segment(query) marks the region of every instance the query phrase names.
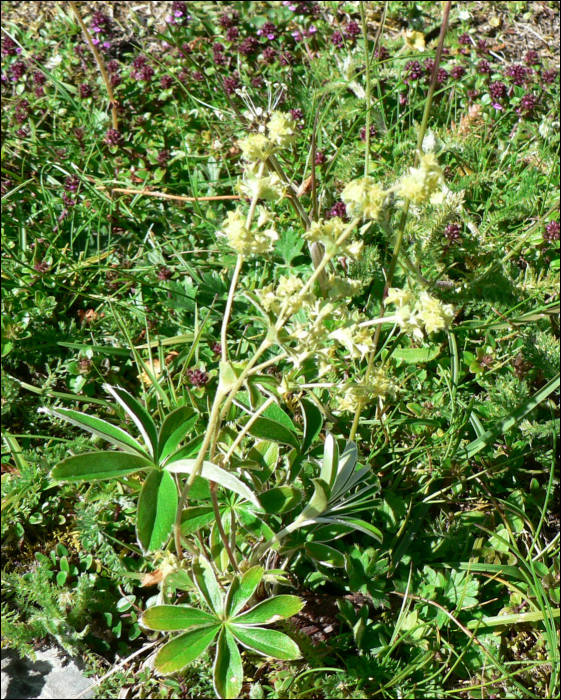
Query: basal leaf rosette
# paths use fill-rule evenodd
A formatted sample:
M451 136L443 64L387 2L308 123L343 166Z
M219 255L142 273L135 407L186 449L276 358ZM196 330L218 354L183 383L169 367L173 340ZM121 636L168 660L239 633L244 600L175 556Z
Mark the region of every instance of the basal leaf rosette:
M165 644L155 656L155 669L162 674L171 674L179 671L199 657L217 640L213 672L214 687L218 698L237 698L241 690L243 681L243 666L238 644L262 655L281 660L295 660L301 657L297 644L284 633L261 627L296 615L302 608L305 602L293 595L281 595L262 601L245 610L260 584L265 570L259 566L252 567L242 575L234 578L227 592L223 592L212 569L206 560L198 559L193 566L193 578L201 598L208 608L208 612L186 605L157 605L150 608L143 615L141 624L148 629L166 632L183 632Z

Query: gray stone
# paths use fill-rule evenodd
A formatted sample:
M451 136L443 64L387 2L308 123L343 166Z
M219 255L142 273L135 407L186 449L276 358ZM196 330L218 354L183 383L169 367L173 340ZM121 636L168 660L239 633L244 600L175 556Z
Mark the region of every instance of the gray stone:
M10 649L3 649L1 663L1 700L70 700L82 692L92 684L93 680L84 677L81 665L56 647L36 652L36 660L26 659L21 659L17 653ZM84 698L91 698L94 692L90 691L80 697Z

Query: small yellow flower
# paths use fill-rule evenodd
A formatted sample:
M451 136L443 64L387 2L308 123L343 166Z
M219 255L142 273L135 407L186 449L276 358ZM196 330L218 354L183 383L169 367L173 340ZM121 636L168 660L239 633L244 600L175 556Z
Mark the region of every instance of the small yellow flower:
M244 255L253 254L261 255L272 251L274 243L279 238L278 234L273 228L263 231L251 231L247 229L245 216L239 207L235 210L227 213L227 218L223 223L221 234L227 237L229 246L239 253Z
M377 219L379 215L387 194L375 181L371 176L350 181L341 193L341 198L347 208L348 213L353 217L361 217L365 219Z
M360 292L362 284L360 280L343 279L329 273L326 286L328 297L332 300L338 300L354 296Z

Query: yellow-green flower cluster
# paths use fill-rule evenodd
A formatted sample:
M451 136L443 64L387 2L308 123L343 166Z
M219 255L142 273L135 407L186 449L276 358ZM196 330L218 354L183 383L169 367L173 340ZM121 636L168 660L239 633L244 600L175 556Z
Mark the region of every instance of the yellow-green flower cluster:
M238 145L242 152L242 157L247 161L251 163L258 162L264 162L279 149L287 148L297 139L297 124L290 114L285 113L278 111L273 111L270 117L267 126L267 136L263 133L251 134L244 138L238 141Z
M265 161L276 151L274 143L264 134L258 133L256 134L251 134L245 138L238 141L238 145L242 152L242 156L247 162Z
M269 139L280 148L285 148L291 145L297 139L297 126L296 122L289 114L278 111L274 111L270 118L267 126Z
M429 152L421 156L419 168L410 168L410 173L402 178L395 187L395 191L403 197L409 200L414 204L419 205L426 203L437 190L442 180L442 170L433 152Z
M275 242L279 237L277 232L272 227L264 229L260 228L269 221L268 217L260 217L255 228L248 229L246 223L246 218L239 206L236 210L227 213L227 219L223 222L221 234L227 238L229 246L239 253L245 255L255 254L256 255L262 255L272 251Z
M373 337L371 331L365 327L360 326L361 318L359 312L356 311L350 314L342 309L340 310L342 322L336 330L332 331L329 335L330 339L335 340L346 348L349 352L352 358L363 358L373 347Z
M388 376L385 370L381 368L377 368L373 370L367 383L352 383L348 384L343 387L343 395L338 402L337 408L342 411L348 411L354 413L360 408L376 399L384 400L390 395L394 394L396 390L396 386L392 379Z
M284 314L290 315L294 314L304 306L308 306L315 301L315 297L313 293L309 292L301 294L304 284L301 278L291 274L291 276L281 276L275 290L274 285L269 285L261 290L258 294L263 308L267 311L277 314L282 310Z
M327 323L337 317L339 311L333 304L317 299L314 304L307 309L309 321L296 323L290 330L290 334L286 338L287 342L296 342L296 346L286 349L289 353L289 358L298 368L305 359L313 355L318 359L320 364L320 374L325 373L329 351L326 347L329 332Z
M360 280L347 279L339 277L333 274L328 274L326 286L328 298L332 301L335 301L352 297L358 294L361 290L362 284Z
M309 230L303 235L309 242L319 242L323 244L327 255L332 256L339 254L355 259L358 257L363 247L363 241L343 242L337 246L337 241L346 229L346 225L340 217L334 217L326 221L322 220L312 223Z
M284 186L276 172L266 176L261 176L249 166L244 172L243 180L238 181L236 189L239 193L252 199L263 200L274 200L278 201L284 197Z
M412 308L409 303L412 297L411 291L395 288L389 288L386 300L386 305L393 304L398 308L392 317L386 317L386 321L392 319L400 325L402 331L420 339L423 339L423 330L428 334L449 328L453 321L455 314L454 306L450 304L443 304L440 300L426 292L422 292Z
M345 205L350 216L376 220L379 216L383 205L388 193L380 187L372 177L368 176L358 179L356 179L348 183L341 193L341 198Z

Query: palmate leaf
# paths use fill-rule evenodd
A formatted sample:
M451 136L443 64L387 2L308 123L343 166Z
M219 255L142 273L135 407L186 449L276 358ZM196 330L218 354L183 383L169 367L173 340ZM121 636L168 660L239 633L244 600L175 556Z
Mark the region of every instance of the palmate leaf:
M259 628L254 625L266 624L295 615L303 607L304 601L295 596L281 595L259 603L245 613L238 614L253 596L264 575L264 569L259 566L252 567L241 577L235 576L226 596L222 591L210 565L205 559L200 558L193 564L193 579L201 595L211 609L210 613L185 605L157 605L150 608L142 615L141 624L149 629L160 631L188 630L164 645L155 658L155 669L161 673L169 674L180 670L203 653L213 642L219 633L213 671L214 689L218 698L238 698L243 682L243 665L237 642L261 654L284 660L300 658L298 646L287 636L277 631Z

